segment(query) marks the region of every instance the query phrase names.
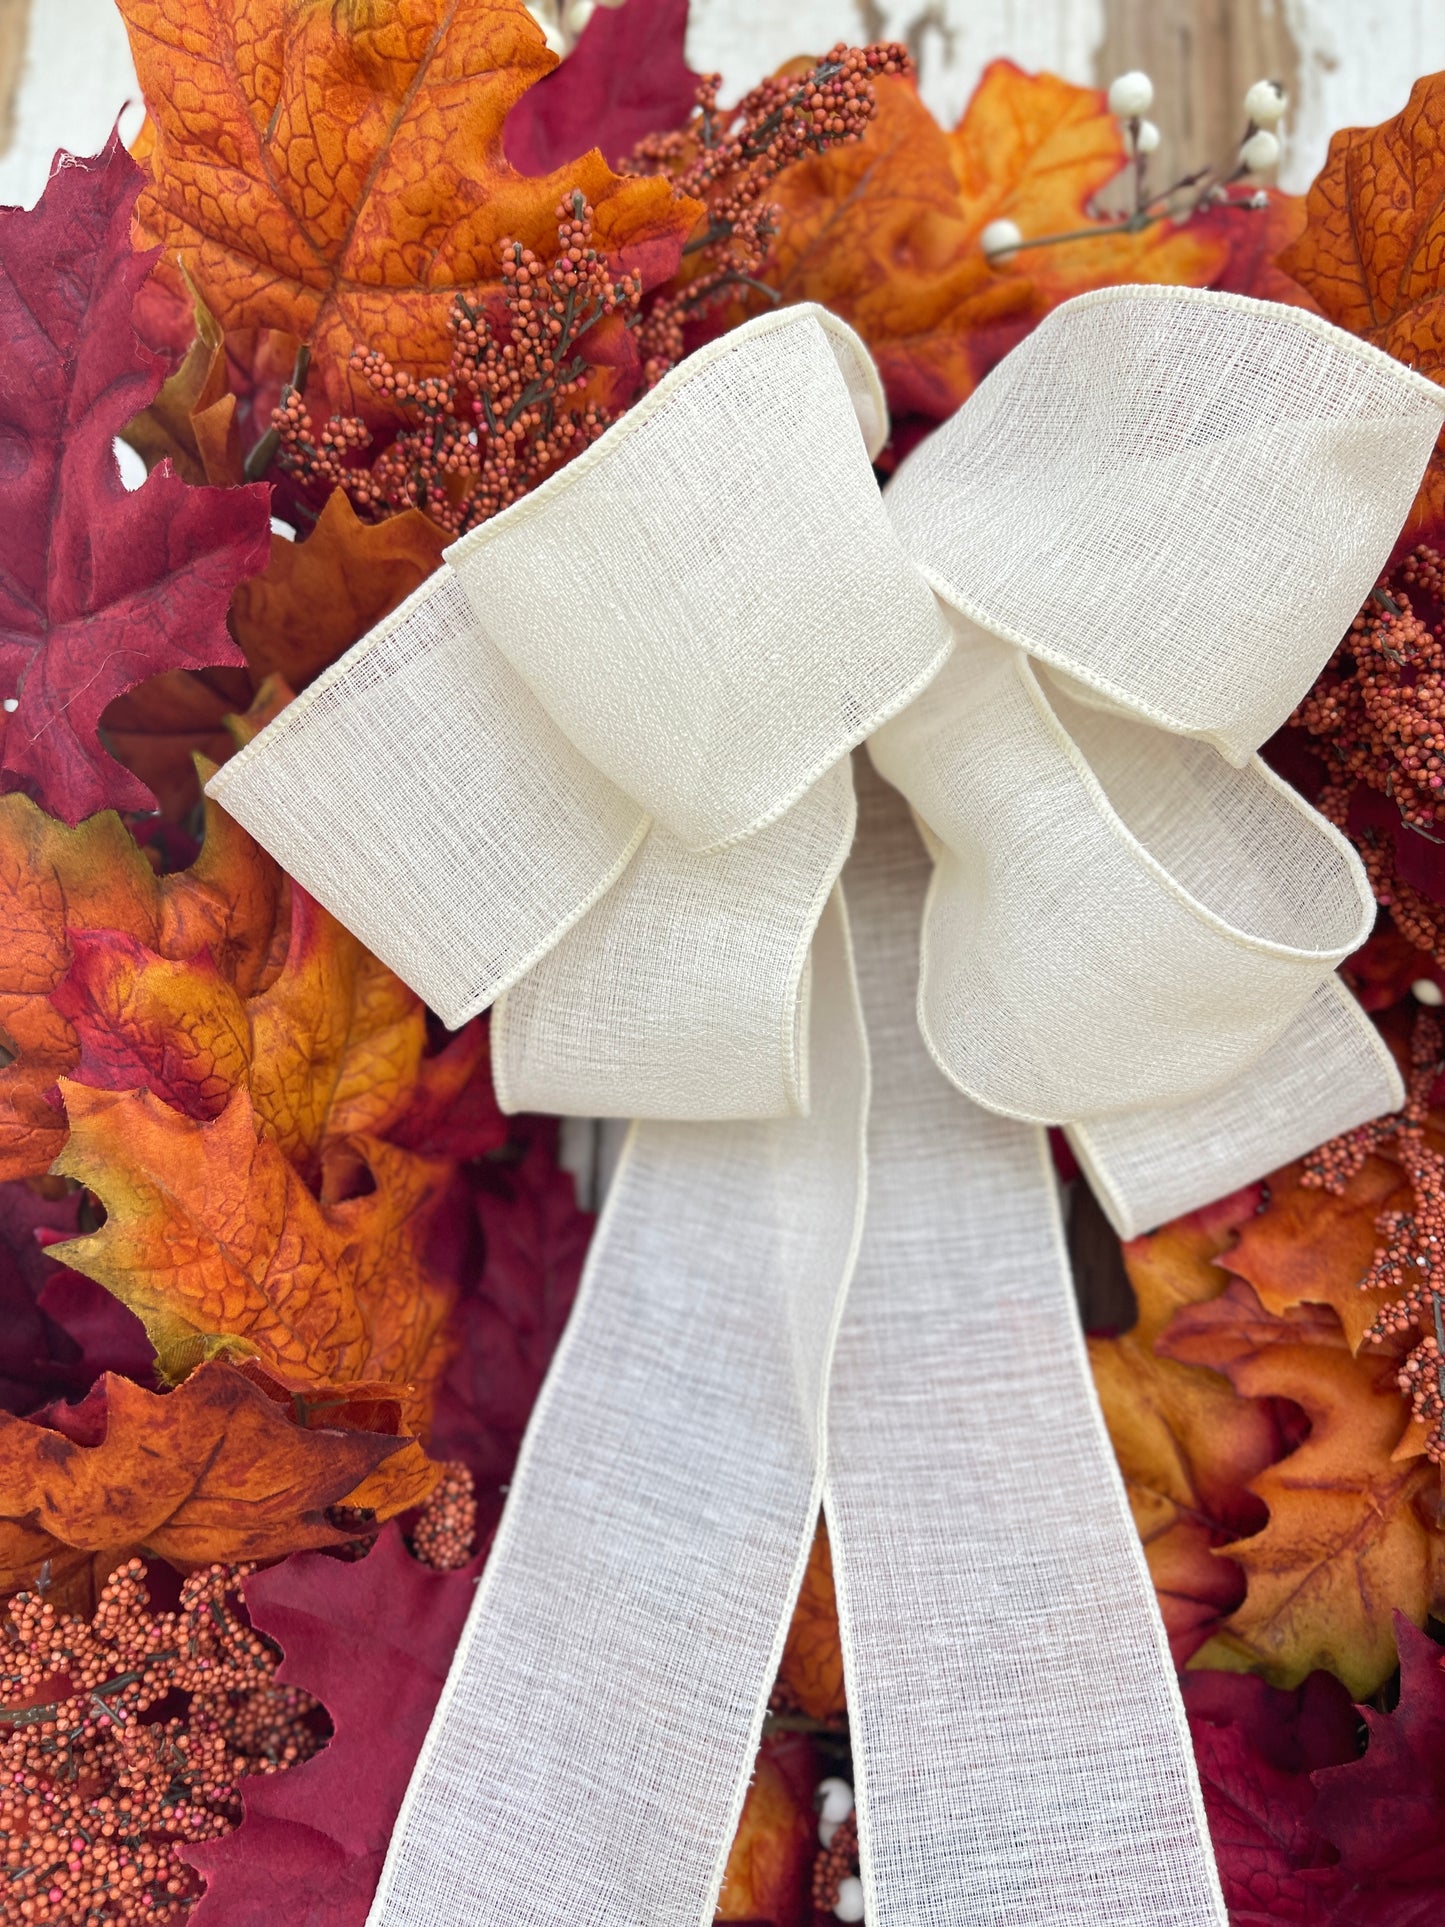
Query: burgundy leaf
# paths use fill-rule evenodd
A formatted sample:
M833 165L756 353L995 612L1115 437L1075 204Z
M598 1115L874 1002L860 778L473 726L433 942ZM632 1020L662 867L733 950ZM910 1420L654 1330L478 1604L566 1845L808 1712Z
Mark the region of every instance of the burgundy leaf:
M84 161L63 156L35 210L0 209L0 365L9 371L0 384L0 693L17 704L5 720L0 790L24 790L70 824L104 807L147 809L155 802L146 786L107 755L97 733L102 712L114 697L162 670L244 663L225 626L226 608L236 582L265 566L269 551L269 492L264 485L226 490L188 487L163 464L137 491L126 491L113 452L114 437L155 395L166 371L164 361L140 345L131 322L132 305L154 257L133 252L129 236L132 207L145 177L113 135L102 155Z

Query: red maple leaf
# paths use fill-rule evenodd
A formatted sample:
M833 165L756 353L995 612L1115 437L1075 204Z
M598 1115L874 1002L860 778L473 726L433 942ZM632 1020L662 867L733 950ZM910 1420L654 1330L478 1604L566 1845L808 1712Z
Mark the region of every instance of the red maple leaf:
M598 6L568 57L521 96L508 115L503 130L504 151L510 164L530 176L551 173L595 147L614 166L645 136L671 131L686 123L694 107L698 77L688 68L684 54L689 0L627 0L626 6Z
M1184 1674L1182 1685L1210 1828L1232 1927L1266 1927L1267 1923L1296 1923L1298 1927L1326 1927L1338 1888L1335 1854L1314 1823L1311 1770L1353 1759L1358 1749L1356 1715L1345 1688L1330 1674L1315 1671L1298 1690L1279 1691L1253 1675L1203 1671Z
M244 664L225 627L226 609L235 583L265 566L269 550L268 488L190 488L162 464L137 491L126 491L113 452L114 437L157 393L167 366L139 344L130 319L133 302L155 256L134 253L129 237L132 208L145 177L114 136L99 156L84 161L63 157L35 210L0 210L0 491L5 540L0 555L0 695L12 700L0 756L0 790L26 790L47 810L71 823L104 807L151 809L152 792L104 751L97 729L106 704L147 677L172 669Z
M450 1326L458 1346L440 1391L430 1444L433 1457L463 1460L476 1479L479 1536L494 1530L528 1418L574 1300L595 1219L577 1206L573 1179L555 1162L556 1129L531 1120L534 1133L522 1160L508 1171L485 1170L488 1188L478 1191L475 1207L477 1224L485 1243L484 1259L473 1284L465 1284Z
M1364 1758L1316 1773L1312 1823L1339 1851L1340 1900L1328 1918L1331 1927L1433 1927L1445 1917L1445 1651L1400 1614L1396 1618L1401 1663L1400 1702L1391 1715L1359 1707L1369 1735Z
M101 1287L46 1257L43 1246L76 1234L80 1193L47 1197L25 1180L0 1183L0 1409L23 1416L54 1398L81 1398L106 1370L151 1384L152 1349L137 1318Z
M472 1598L480 1561L451 1574L431 1571L410 1556L394 1523L385 1528L364 1560L347 1564L321 1554L301 1554L246 1582L245 1600L253 1624L278 1642L285 1656L276 1676L322 1699L334 1725L334 1737L319 1755L286 1773L246 1780L243 1819L232 1834L185 1848L185 1858L206 1877L206 1893L190 1918L201 1927L363 1927L390 1835Z

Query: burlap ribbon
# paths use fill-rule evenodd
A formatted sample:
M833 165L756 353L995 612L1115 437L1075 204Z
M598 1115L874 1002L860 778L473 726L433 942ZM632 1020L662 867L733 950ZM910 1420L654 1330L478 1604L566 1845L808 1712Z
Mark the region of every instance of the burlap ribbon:
M1055 312L878 493L870 465L887 432L881 388L861 342L815 307L769 314L690 358L568 469L448 551L448 565L212 779L211 793L453 1025L492 1003L496 1085L504 1107L636 1118L562 1346L531 1424L503 1523L395 1836L372 1919L389 1927L692 1927L711 1918L820 1499L838 1571L868 1921L875 1927L1223 1923L1223 1909L1162 1626L1086 1372L1042 1123L1064 1124L1106 1212L1126 1236L1220 1194L1402 1098L1395 1067L1333 972L1367 934L1374 905L1353 851L1254 754L1317 674L1384 562L1445 415L1445 394L1414 373L1302 311L1183 289L1119 288ZM859 835L849 751L866 740L869 758Z

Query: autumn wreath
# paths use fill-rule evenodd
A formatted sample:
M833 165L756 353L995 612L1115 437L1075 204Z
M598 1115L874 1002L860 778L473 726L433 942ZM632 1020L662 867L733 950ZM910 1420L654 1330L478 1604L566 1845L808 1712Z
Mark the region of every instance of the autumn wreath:
M658 0L598 12L560 66L518 0L275 10L121 0L149 116L133 150L59 162L38 208L0 214L0 665L5 697L0 824L0 1583L7 1597L3 1917L24 1922L361 1922L502 1508L526 1421L569 1313L591 1232L549 1119L503 1117L493 1095L485 1017L448 1034L415 993L287 875L200 785L437 569L444 546L531 493L704 345L773 308L815 302L857 329L882 374L893 422L885 473L1069 296L1136 281L1233 292L1310 310L1433 378L1440 370L1439 77L1380 129L1340 133L1308 198L1262 187L1284 101L1266 82L1250 90L1239 156L1154 191L1148 82L1131 74L1105 95L995 62L955 130L934 122L900 47L842 48L786 68L731 108L681 58L685 6ZM1433 460L1394 557L1269 759L1360 851L1380 908L1375 934L1344 971L1405 1073L1408 1102L1233 1196L1120 1247L1059 1145L1095 1381L1170 1637L1231 1920L1413 1927L1445 1896L1445 1599L1445 1295L1433 1283L1445 1221L1445 863L1445 466ZM719 1900L720 1919L794 1924L862 1915L848 1720L828 1540L817 1537ZM126 488L115 438L150 472Z

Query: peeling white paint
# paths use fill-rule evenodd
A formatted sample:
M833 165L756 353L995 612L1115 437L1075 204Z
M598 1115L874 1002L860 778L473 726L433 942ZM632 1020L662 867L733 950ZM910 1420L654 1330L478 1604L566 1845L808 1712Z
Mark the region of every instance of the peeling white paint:
M949 126L956 121L986 63L1003 54L1029 69L1047 69L1080 83L1092 79L1094 56L1104 31L1103 0L926 0L805 0L779 7L774 0L693 0L688 47L693 67L723 72L734 96L788 58L801 52L820 54L839 40L897 39L909 43L919 64L922 93L937 116Z
M1283 0L1285 18L1300 55L1299 97L1290 116L1291 138L1280 177L1282 185L1300 192L1323 164L1331 133L1343 127L1376 124L1401 110L1416 77L1445 68L1445 4L1440 0Z
M1049 69L1075 81L1090 81L1104 32L1105 0L783 0L694 0L688 55L695 67L722 71L731 98L798 52L821 52L839 39L900 38L915 44L926 99L946 125L956 120L987 60L1006 55L1028 69ZM1322 163L1331 131L1341 126L1374 123L1398 111L1417 75L1445 67L1445 0L1261 0L1281 7L1300 52L1300 93L1290 117L1282 184L1301 190ZM93 153L136 88L123 28L112 0L33 0L14 142L0 160L0 203L32 205L44 183L57 146ZM1160 5L1188 12L1190 0L1159 0Z

